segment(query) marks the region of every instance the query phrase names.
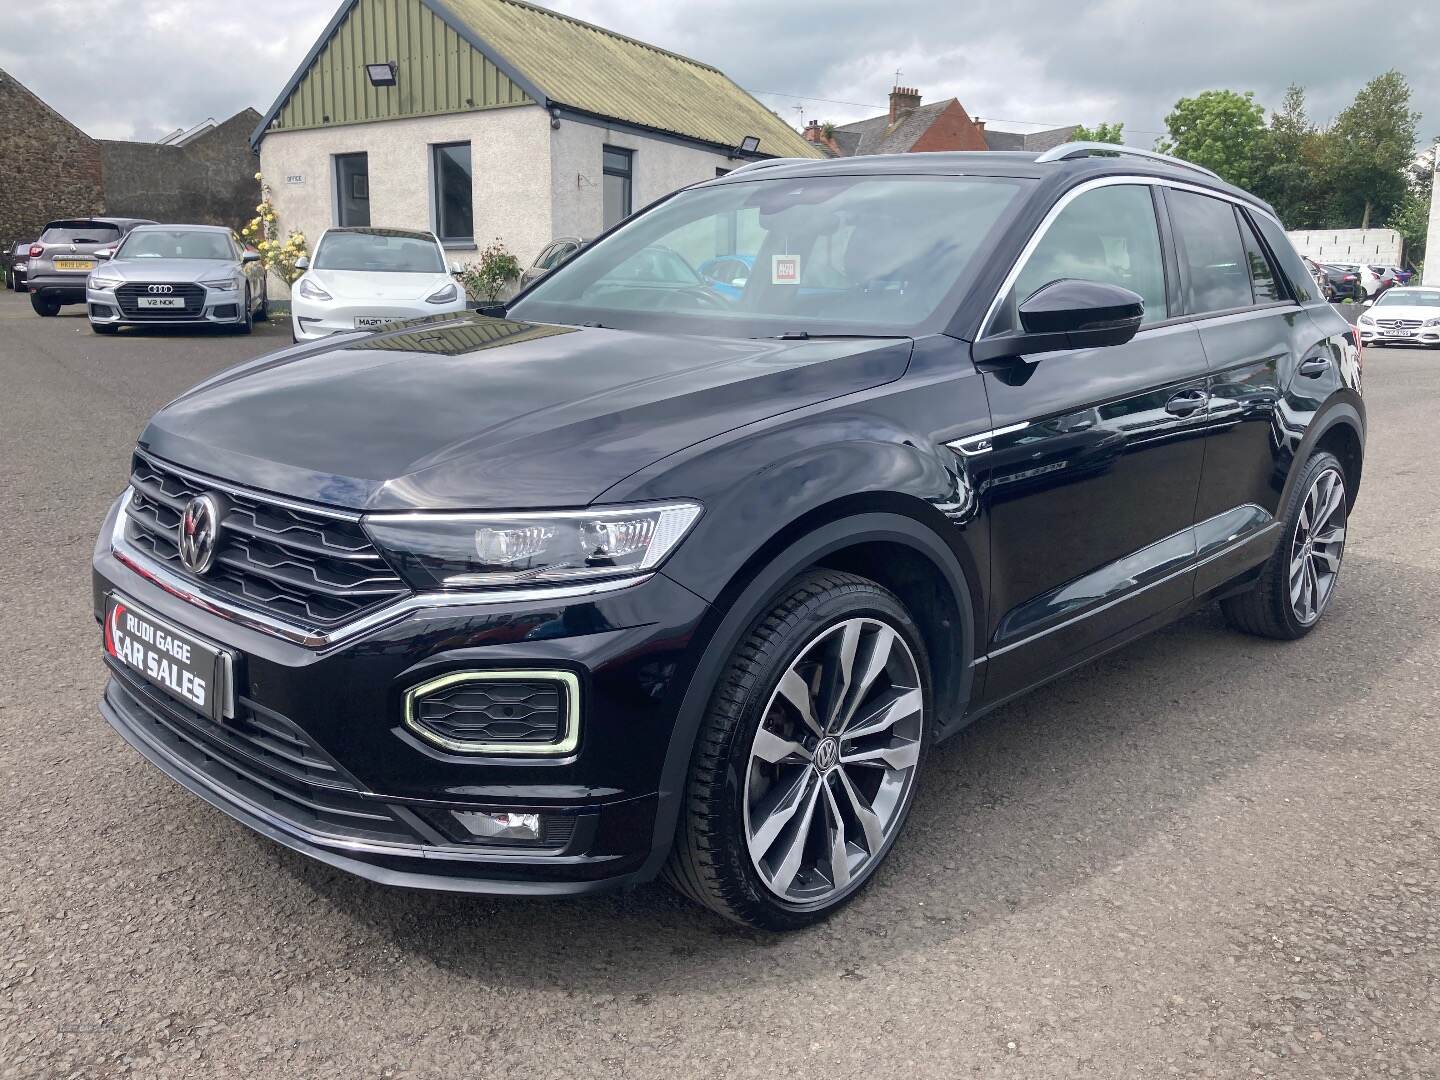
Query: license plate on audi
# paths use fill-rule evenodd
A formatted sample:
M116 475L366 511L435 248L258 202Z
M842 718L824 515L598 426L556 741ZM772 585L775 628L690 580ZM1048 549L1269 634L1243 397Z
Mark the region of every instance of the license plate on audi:
M183 297L176 297L162 296L158 297L142 296L137 299L137 304L140 308L161 309L179 309L184 307L185 302Z
M233 712L229 699L233 654L199 639L138 607L124 597L111 594L106 599L103 639L107 654L128 669L193 710L217 721Z

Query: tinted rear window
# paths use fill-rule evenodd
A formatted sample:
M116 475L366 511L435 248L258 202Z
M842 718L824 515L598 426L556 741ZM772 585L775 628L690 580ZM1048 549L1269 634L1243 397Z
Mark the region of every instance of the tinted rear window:
M42 243L61 243L68 244L91 243L108 243L118 240L121 235L120 230L112 224L96 222L71 221L57 224L47 228L40 238Z

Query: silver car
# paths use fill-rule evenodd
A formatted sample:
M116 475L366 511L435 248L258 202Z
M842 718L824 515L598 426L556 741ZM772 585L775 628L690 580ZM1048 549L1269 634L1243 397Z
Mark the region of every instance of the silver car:
M245 247L228 227L191 225L147 225L133 229L112 253L98 252L102 262L89 276L86 287L86 301L91 328L98 334L114 333L122 325L191 324L221 325L249 334L256 319L264 320L268 313L266 282L258 253Z

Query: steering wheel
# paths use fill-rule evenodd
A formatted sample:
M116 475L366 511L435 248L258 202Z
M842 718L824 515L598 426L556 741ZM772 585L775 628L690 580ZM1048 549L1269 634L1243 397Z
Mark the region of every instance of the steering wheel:
M704 286L695 285L673 290L668 290L660 306L661 310L683 310L675 301L681 298L697 301L700 308L711 310L724 310L730 307L730 300L721 294Z

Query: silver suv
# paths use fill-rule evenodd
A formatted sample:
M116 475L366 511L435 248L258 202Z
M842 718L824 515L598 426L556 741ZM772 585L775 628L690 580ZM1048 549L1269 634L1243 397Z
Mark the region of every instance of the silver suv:
M47 224L40 237L30 248L26 275L32 306L37 314L46 317L56 316L62 305L85 303L87 277L97 264L97 251L111 252L130 231L139 225L155 223L147 219L96 217L55 220Z

